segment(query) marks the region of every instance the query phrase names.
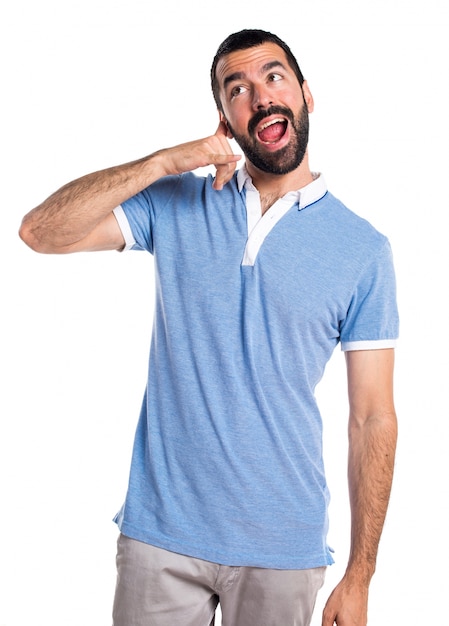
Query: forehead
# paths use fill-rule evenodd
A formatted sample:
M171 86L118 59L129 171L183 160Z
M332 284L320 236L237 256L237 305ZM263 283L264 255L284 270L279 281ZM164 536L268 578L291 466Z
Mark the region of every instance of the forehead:
M290 69L285 53L279 46L271 42L266 43L243 50L238 50L222 57L219 61L216 68L216 76L218 83L221 87L233 77L257 75L264 71L270 64L279 63L287 69Z

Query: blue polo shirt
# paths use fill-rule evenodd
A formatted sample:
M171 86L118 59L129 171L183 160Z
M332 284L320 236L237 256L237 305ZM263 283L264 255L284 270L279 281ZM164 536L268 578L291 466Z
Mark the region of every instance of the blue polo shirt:
M155 311L148 380L136 433L126 501L115 519L124 535L165 549L226 565L242 565L284 569L305 569L333 563L327 541L329 497L322 460L322 421L313 392L337 343L345 350L394 347L398 332L394 271L389 241L366 221L353 213L327 191L323 177L318 175L311 184L280 199L261 217L259 195L243 166L221 192L213 189L211 176L203 177L190 173L162 178L114 211L129 248L153 253L156 278Z

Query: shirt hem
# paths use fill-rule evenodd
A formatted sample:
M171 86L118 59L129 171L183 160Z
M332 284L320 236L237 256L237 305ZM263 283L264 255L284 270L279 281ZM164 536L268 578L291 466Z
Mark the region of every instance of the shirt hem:
M232 555L226 555L213 550L198 549L194 547L187 547L179 544L169 539L160 540L148 533L142 531L125 522L118 526L122 534L132 539L146 543L155 547L186 556L196 558L220 565L239 567L257 567L269 569L292 570L298 570L311 569L331 565L335 562L329 551L323 553L314 557L304 557L292 558L290 553L288 557L280 558L278 554L276 556L254 557L247 555L236 554Z
M113 213L116 219L125 241L125 245L120 251L122 252L127 251L132 249L136 242L133 235L129 222L123 209L121 205L120 205L114 209Z
M341 341L341 350L344 351L371 350L387 349L396 347L397 343L397 339L390 339L386 340L376 340L354 341Z

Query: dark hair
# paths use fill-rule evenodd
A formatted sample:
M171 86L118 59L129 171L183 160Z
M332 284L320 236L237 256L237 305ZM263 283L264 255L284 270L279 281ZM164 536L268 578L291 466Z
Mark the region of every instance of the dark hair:
M304 82L304 78L295 57L291 51L288 45L277 36L269 32L258 29L245 29L228 36L220 45L213 60L211 71L211 83L213 95L218 109L222 112L222 107L219 95L219 85L216 76L216 68L219 60L224 56L238 50L242 50L261 45L264 43L269 42L276 44L285 52L288 62L296 75L301 86Z

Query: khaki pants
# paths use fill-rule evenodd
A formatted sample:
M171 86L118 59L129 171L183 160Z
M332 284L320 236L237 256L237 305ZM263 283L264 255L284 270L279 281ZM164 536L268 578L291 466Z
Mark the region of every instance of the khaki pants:
M309 626L317 594L324 581L325 567L306 570L277 570L248 567L238 567L224 566L167 551L120 535L118 542L117 563L117 583L113 613L113 626L213 626L216 606L220 603L223 626Z

